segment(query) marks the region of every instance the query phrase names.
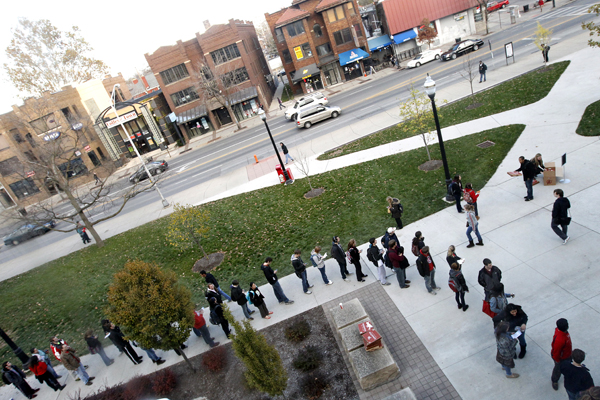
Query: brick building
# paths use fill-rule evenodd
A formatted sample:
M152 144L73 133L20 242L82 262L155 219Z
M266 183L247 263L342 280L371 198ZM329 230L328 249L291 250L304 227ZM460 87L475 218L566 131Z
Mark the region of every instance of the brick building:
M270 14L265 12L265 17L274 37L285 70L294 93L301 92L306 93L343 82L364 75L364 66L362 60L369 57L366 35L356 0L293 0L292 6Z
M203 134L234 122L233 117L239 121L255 116L260 104L270 105L275 89L275 85L259 43L254 26L251 22L230 19L229 23L211 26L202 34L197 33L195 38L184 42L180 40L174 46L162 46L151 54L145 54L146 59L156 78L171 109L177 115L177 123L189 137ZM203 95L198 83L202 75L225 78L234 83L228 95L234 116L230 115L227 108L209 96ZM209 25L205 20L205 26Z

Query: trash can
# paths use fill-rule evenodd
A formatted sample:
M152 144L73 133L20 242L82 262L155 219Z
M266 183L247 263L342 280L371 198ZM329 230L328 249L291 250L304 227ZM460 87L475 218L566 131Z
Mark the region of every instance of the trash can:
M529 4L528 6L527 4L523 6L523 12L528 12L529 10Z
M283 169L280 164L277 164L275 167L277 172L280 183L284 184L286 181ZM289 179L293 181L294 179L290 168L287 168L286 171Z

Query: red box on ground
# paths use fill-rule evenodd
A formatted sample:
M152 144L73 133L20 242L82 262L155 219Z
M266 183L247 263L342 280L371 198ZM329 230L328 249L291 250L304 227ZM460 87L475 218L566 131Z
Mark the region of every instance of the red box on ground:
M371 330L362 335L363 341L366 351L372 351L377 350L383 348L382 339L378 332L374 330Z
M373 325L370 321L368 321L358 324L359 332L362 335L370 331L374 330L374 326Z

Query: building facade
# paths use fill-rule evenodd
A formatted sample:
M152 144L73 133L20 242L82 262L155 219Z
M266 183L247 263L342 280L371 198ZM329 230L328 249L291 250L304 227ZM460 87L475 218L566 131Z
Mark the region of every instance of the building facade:
M176 116L176 123L188 137L198 136L230 124L257 115L260 104L270 105L276 85L271 75L253 24L249 22L230 19L229 23L211 26L202 34L197 33L195 38L184 42L179 40L175 45L161 47L151 54L144 55L158 82L169 106ZM227 92L227 101L235 115L230 115L227 107L205 92L199 83L203 77L219 77L219 82L229 82L228 86L222 90Z
M362 60L369 57L365 30L356 0L294 0L291 6L271 14L265 12L265 17L274 37L285 70L294 93L302 92L307 93L363 76L365 72Z

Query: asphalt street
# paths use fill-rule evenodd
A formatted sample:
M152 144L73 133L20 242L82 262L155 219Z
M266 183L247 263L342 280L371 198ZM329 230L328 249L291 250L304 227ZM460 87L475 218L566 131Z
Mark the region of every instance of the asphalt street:
M307 140L316 138L330 131L354 124L365 118L395 109L408 97L408 89L411 83L420 89L428 72L433 77L439 89L465 79L461 75L464 70L464 56L448 62L434 61L415 69L399 70L395 73L357 86L353 89L329 96L330 104L343 108L340 117L319 123L308 129L297 129L294 122L286 120L283 116L269 119L268 124L276 142L283 141L290 149ZM161 176L158 185L165 197L192 187L253 163L255 154L260 160L273 155L273 148L263 125L241 131L234 136L221 139L211 144L187 152L169 161L169 170ZM530 21L524 22L485 37L486 46L471 54L476 61L483 60L488 66L488 76L507 62L504 56L504 43L513 42L515 61L518 65L519 57L539 52L532 40L538 21L546 28L554 29L552 44L581 33L581 22L599 19L587 13L587 9L595 1L577 1L570 5L552 10L550 2L544 8L544 12ZM2 250L3 260L7 261L25 254L36 248L44 247L64 238L64 232L50 232L45 235L15 246L5 246ZM161 201L156 191L142 192L130 200L122 212L124 214L150 203ZM90 219L96 220L110 214L114 207L97 207L89 212ZM118 199L131 185L125 177L112 188L113 196ZM66 203L57 208L60 214L73 208ZM501 18L508 22L510 17L505 13ZM58 229L67 227L67 223L59 223ZM99 234L103 233L101 222L97 227ZM510 4L530 3L522 0ZM489 18L493 22L495 12ZM116 207L121 204L115 200ZM549 55L552 61L552 50Z

